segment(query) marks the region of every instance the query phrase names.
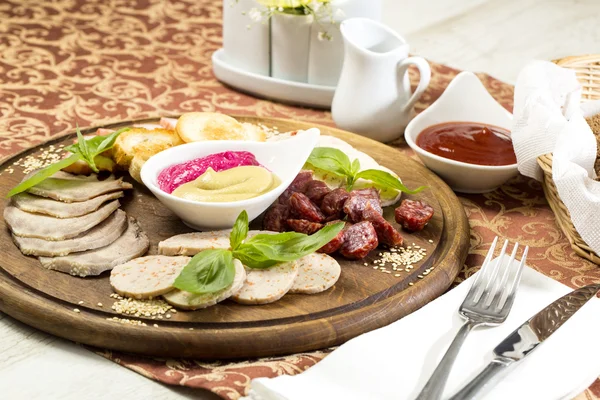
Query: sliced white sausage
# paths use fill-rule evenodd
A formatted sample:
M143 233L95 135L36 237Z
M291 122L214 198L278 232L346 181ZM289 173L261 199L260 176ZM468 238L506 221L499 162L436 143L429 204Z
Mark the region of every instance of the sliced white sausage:
M326 254L317 253L313 253L297 260L298 268L298 275L295 280L293 285L289 292L293 293L312 294L319 293L328 289L334 285L338 280L341 273L341 269L339 263L332 257Z
M233 283L227 288L215 293L205 294L198 294L177 290L172 291L163 295L163 298L170 304L178 308L188 310L195 310L205 308L216 304L230 297L241 289L246 279L246 272L240 260L234 259L235 275Z
M236 302L242 304L264 304L271 303L280 299L290 290L298 273L297 263L295 261L280 264L270 268L262 270L256 269L247 269L247 276L246 281L241 290L232 296L231 299Z
M229 238L231 230L226 230L201 232L195 232L177 235L159 242L158 248L158 252L163 255L173 256L178 255L193 256L204 250L213 249L228 249L230 246ZM271 231L249 230L247 238L250 238L258 234L272 234L277 233Z
M191 258L182 256L174 257L170 257L162 255L154 255L152 256L140 257L119 265L112 270L110 278L110 283L114 291L120 295L137 299L149 299L164 294L173 290L173 283L182 270L189 262Z
M229 237L231 230L223 230L219 231L195 232L177 235L162 241L158 245L158 250L159 254L171 256L180 255L193 256L204 250L211 249L228 249L230 244Z

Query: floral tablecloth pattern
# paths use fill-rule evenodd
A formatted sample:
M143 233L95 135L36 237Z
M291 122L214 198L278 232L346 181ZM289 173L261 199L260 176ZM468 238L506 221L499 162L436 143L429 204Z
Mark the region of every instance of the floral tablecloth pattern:
M280 104L239 93L219 83L212 73L211 54L222 45L221 31L222 2L211 0L168 1L156 0L56 0L52 2L5 0L0 3L0 157L7 157L75 127L94 126L122 120L176 114L191 111L217 111L232 114L287 118L333 125L330 113ZM531 246L527 264L572 288L600 281L600 268L576 256L558 227L538 182L519 176L491 194L460 196L471 226L471 249L458 282L477 270L494 236L498 235ZM276 358L222 362L149 358L97 349L91 350L141 374L164 383L208 389L226 399L235 399L245 392L252 378L302 372L326 356L327 350ZM432 62L432 82L416 108L421 111L435 100L458 71ZM496 99L510 110L512 106L513 87L480 73L481 80ZM600 381L580 395L578 399L600 399ZM401 139L391 145L410 153Z

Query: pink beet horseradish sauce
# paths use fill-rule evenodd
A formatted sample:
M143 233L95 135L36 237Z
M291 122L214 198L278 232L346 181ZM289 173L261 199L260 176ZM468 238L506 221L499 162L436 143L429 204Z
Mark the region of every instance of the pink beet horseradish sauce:
M186 183L194 180L206 172L208 168L212 168L214 171L218 172L241 166L261 166L252 153L244 151L225 151L227 152L218 153L170 166L161 171L157 180L160 189L170 194L178 187Z

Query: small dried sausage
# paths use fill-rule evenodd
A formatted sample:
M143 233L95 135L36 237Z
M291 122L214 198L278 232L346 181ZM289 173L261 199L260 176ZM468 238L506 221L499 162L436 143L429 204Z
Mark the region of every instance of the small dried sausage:
M395 220L405 229L411 231L417 231L422 230L434 214L434 209L424 201L405 199L398 208L395 209Z
M325 217L319 208L313 203L310 200L306 195L302 193L297 192L292 194L289 200L291 215L299 219L304 219L313 222L322 222L325 218Z
M325 195L323 199L321 204L321 208L324 214L328 216L334 216L339 217L343 211L344 204L351 194L343 188L337 188Z
M298 174L292 182L279 197L279 203L287 205L289 199L293 193L298 192L304 193L306 189L306 185L313 180L313 172L303 170Z
M353 225L345 231L344 242L340 249L340 253L345 257L349 259L361 259L367 256L369 252L375 249L378 245L378 241L377 234L371 222L364 221Z
M322 181L316 180L312 180L307 183L306 187L304 192L309 199L318 206L321 205L323 198L331 191L327 185Z
M315 222L308 221L303 219L288 219L287 224L289 228L296 232L305 234L310 235L316 232L322 228L323 224Z
M391 247L396 246L401 246L403 243L403 238L400 232L399 232L380 214L368 203L363 213L363 218L367 221L371 222L373 225L377 234L379 242L387 245Z
M346 221L345 227L328 243L316 251L318 252L328 254L333 253L340 249L344 242L345 232L352 224ZM338 220L334 220L327 223L327 225L338 223L343 221Z
M273 204L265 214L263 220L263 228L266 230L281 232L285 231L287 228L286 220L288 219L289 215L289 207L285 205L281 204Z
M344 204L343 210L348 216L351 221L356 222L364 221L363 212L369 203L378 214L383 214L383 211L378 192L374 189L370 188L368 189L354 190L350 192L350 196Z

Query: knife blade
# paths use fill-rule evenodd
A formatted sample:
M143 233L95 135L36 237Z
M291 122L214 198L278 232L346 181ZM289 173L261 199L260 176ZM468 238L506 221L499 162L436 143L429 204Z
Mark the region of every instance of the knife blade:
M600 284L593 284L575 290L558 299L537 313L509 335L493 349L494 357L490 363L472 380L449 399L452 400L461 400L472 399L490 389L498 382L498 377L510 366L518 362L527 356L564 324L567 320L600 291Z

